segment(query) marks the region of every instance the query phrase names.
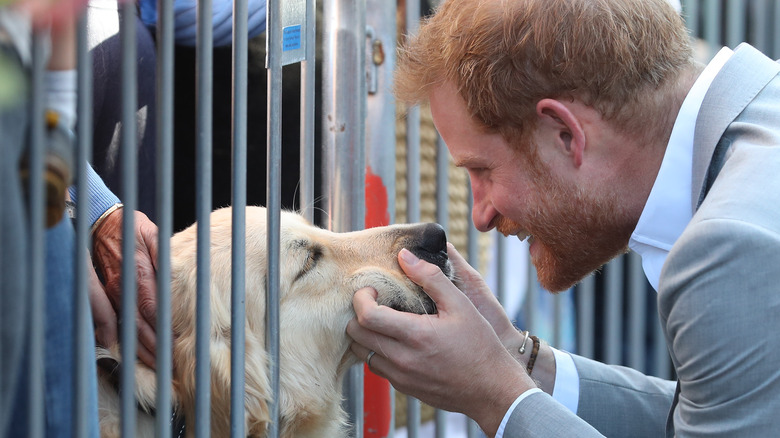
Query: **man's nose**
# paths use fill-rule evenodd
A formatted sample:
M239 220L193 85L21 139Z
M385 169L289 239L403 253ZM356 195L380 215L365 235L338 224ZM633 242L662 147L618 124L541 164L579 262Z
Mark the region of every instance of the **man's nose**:
M472 219L475 226L479 231L486 232L495 227L494 220L498 216L498 212L495 208L490 200L479 191L474 191L473 196L474 198L472 212Z

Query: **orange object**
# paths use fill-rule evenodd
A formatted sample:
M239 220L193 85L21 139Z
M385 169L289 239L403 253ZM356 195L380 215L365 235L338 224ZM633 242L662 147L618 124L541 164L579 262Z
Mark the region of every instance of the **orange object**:
M392 415L391 388L389 381L374 374L364 365L365 374L364 383L364 438L385 438L390 436ZM366 204L365 223L366 228L389 225L390 216L388 208L388 197L387 190L380 176L373 173L371 167L367 166L366 173L365 200Z

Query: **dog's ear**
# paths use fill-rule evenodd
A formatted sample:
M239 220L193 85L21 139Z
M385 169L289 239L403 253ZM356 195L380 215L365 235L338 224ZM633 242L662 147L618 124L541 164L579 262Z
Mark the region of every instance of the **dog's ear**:
M245 363L245 428L247 436L265 436L269 420L268 403L271 398L270 384L268 379L266 354L263 347L264 341L255 339L251 332L247 330L246 334ZM210 351L212 372L211 377L212 405L212 421L221 416L229 422L230 415L231 357L229 340L230 336L228 330L222 334L227 334L227 339L213 340Z

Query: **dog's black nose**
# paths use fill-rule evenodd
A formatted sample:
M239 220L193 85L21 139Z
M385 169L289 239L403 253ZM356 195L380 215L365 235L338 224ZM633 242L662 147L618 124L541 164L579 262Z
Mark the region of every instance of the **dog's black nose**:
M446 234L441 225L434 223L421 224L416 227L412 244L408 249L419 258L428 262L435 264L444 270L446 269L448 257L446 243L447 243Z
M436 223L429 223L423 225L420 247L423 250L432 253L436 253L442 251L446 252L446 235L442 226Z

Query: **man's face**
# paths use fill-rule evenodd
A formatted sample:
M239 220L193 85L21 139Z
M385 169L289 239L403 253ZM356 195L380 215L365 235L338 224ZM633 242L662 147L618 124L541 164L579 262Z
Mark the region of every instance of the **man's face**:
M473 219L475 225L481 232L495 228L504 235L515 235L522 240L529 235L529 251L540 282L546 289L554 292L566 290L615 256L625 251L633 226L621 211L617 196L607 190L590 194L562 176L552 174L549 167L542 159L519 150L529 150L531 141L521 147L510 145L501 135L482 131L469 115L464 102L451 85L446 84L435 89L430 97L431 109L435 125L448 147L456 165L465 168L469 173L474 198Z

